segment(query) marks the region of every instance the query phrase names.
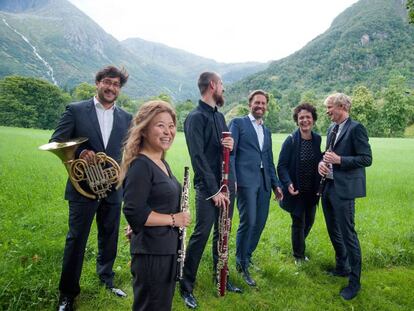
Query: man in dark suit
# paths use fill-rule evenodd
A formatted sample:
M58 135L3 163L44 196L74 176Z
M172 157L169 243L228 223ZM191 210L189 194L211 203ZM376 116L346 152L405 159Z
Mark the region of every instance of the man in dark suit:
M212 245L214 270L216 270L218 259L218 251L217 247L218 237L218 225L219 211L225 204L229 204L230 219L232 215L232 204L224 194L220 192L220 184L222 176L222 151L223 147L233 150L233 141L232 137L221 138L223 132L228 132L228 128L225 122L224 115L217 110L224 105L224 87L220 76L213 72L203 72L198 78L198 86L201 96L197 107L189 113L184 123L184 131L188 149L194 173L194 186L196 193L195 205L196 211L196 222L194 230L189 240L184 265L183 278L180 282L180 292L187 307L194 309L199 305L193 293L199 265L212 228L214 225L213 241ZM227 291L241 294L241 289L235 286L227 280ZM232 195L234 191L234 183L230 175L229 180L229 188Z
M279 201L283 196L276 174L273 158L271 134L270 130L263 125L263 118L266 111L269 98L268 94L262 90L255 90L248 95L250 114L247 116L233 119L229 126L234 142L234 149L231 156L231 163L236 176L237 194L237 205L240 217L240 222L237 233L236 244L236 268L242 275L246 283L250 286L255 286L256 282L251 277L249 271L249 267L252 255L258 244L268 216L270 199L272 190Z
M66 238L61 277L59 287L60 293L59 310L73 310L74 299L80 292L79 282L82 268L85 249L92 222L96 213L96 218L98 233L98 250L96 270L101 282L117 296L123 297L127 296L123 291L114 287L113 280L114 276L113 265L116 258L122 196L122 189L112 188L106 198L94 200L87 198L76 191L71 182L68 180L65 193L65 198L69 203L69 230ZM91 162L97 152L103 152L117 161L120 162L122 156L121 152L122 144L128 130L132 116L121 108L116 106L115 101L119 94L121 87L127 82L128 76L127 71L110 66L103 69L96 74L95 80L97 92L95 97L90 100L69 104L62 116L50 140L56 142L63 142L80 137L89 138L77 150L76 157Z
M322 204L328 232L336 254L336 268L330 271L331 275L345 277L349 275L349 284L340 291L340 295L347 300L354 298L360 290L361 261L361 250L354 223L355 207L355 198L366 196L366 184L365 167L372 165L372 154L368 139L367 131L363 125L353 120L349 116L351 105L351 99L343 93L337 93L329 96L325 101L326 112L333 123L328 132L327 146L332 146L324 155L323 160L319 164L318 170L321 175L326 177L326 184L322 194Z

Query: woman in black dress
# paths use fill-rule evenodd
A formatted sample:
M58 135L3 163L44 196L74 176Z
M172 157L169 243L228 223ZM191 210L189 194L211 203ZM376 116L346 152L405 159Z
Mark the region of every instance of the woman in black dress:
M297 264L308 260L305 254L305 240L311 230L315 217L316 207L318 200L317 191L320 177L317 170L318 164L322 157L320 148L321 144L321 136L312 131L317 115L315 107L307 103L303 103L294 108L293 118L299 128L295 132L288 136L282 146L279 157L277 169L279 178L282 183L284 195L284 199L280 203L281 207L290 212L292 220L291 233L293 255Z
M191 221L189 213L180 212L180 200L181 186L173 175L168 164L165 160L165 152L170 148L176 133L176 115L171 105L166 102L158 100L145 103L140 109L135 116L125 144L123 159L121 165L121 180L124 186L124 206L123 211L131 229L131 271L133 278L133 285L134 297L133 310L171 310L172 303L175 287L178 245L178 227L187 227Z

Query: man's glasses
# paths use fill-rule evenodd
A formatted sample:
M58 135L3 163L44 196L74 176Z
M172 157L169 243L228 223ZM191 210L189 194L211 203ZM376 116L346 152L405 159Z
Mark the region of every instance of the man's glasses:
M101 82L107 87L113 86L114 88L118 89L122 86L121 85L120 83L116 81L114 83L112 80L106 79L101 80Z

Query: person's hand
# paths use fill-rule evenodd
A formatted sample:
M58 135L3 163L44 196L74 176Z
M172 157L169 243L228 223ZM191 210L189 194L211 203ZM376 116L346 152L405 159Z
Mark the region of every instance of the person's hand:
M321 176L325 176L329 174L330 170L330 169L326 163L322 161L320 163L319 161L318 167L318 171Z
M288 188L289 193L293 196L298 195L299 193L299 191L297 190L295 191L293 184L290 184Z
M221 192L219 193L213 197L212 198L213 201L215 206L218 207L224 207L229 204L230 204L230 202L229 198L222 193Z
M91 150L85 149L80 153L79 158L84 160L88 162L89 163L93 163L95 156L95 152Z
M130 242L132 235L133 231L131 227L129 226L131 225L128 225L124 228L125 236L128 240Z
M176 227L181 227L181 228L190 226L191 220L191 216L189 212L188 211L186 212L182 212L174 214L175 224Z
M234 141L232 137L227 137L221 140L223 141L221 142L224 147L229 149L231 152L233 149Z
M340 164L341 162L341 157L334 152L330 151L332 152L325 152L324 156L323 157L323 161L326 163L336 164Z
M273 190L275 196L275 200L279 201L283 200L283 193L281 188L279 187L277 187L274 189Z

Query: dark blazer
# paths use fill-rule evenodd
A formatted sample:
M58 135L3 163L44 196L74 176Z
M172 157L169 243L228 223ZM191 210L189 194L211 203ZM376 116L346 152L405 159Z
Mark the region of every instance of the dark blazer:
M341 157L341 165L333 165L333 172L335 189L339 197L345 199L352 199L366 196L366 180L365 167L372 165L372 153L366 129L362 124L348 118L342 130L336 140L333 151ZM333 125L328 130L329 134ZM330 141L327 141L327 145L329 145Z
M266 191L270 191L280 185L276 175L276 172L273 160L271 133L269 129L263 126L264 138L263 148L260 150L259 143L256 132L252 123L248 116L233 119L229 124L229 128L232 134L234 141L233 151L231 155L231 164L236 175L237 187L248 187L253 184L260 185L261 172L260 165L263 164Z
M76 159L83 149L88 149L97 152L104 152L120 163L122 156L121 148L131 122L132 115L120 108L115 106L113 118L113 128L106 148L105 149L93 99L69 104L62 116L50 140L51 141L62 142L81 137L86 137L89 139L79 147L76 153ZM91 200L79 194L68 179L65 194L65 199L73 201L84 202ZM110 203L122 202L122 189L111 191L106 199Z
M279 157L277 168L278 175L282 184L282 187L284 198L280 203L281 207L290 212L296 207L298 197L290 194L288 190L288 186L293 183L295 189L301 191L299 181L299 172L300 154L301 140L300 131L298 128L296 131L287 137L282 146ZM318 189L320 178L317 166L322 157L321 148L321 136L313 132L312 133L312 148L317 160L314 167L315 177L313 193L315 194L313 198L315 206L317 204L318 198L316 194Z

